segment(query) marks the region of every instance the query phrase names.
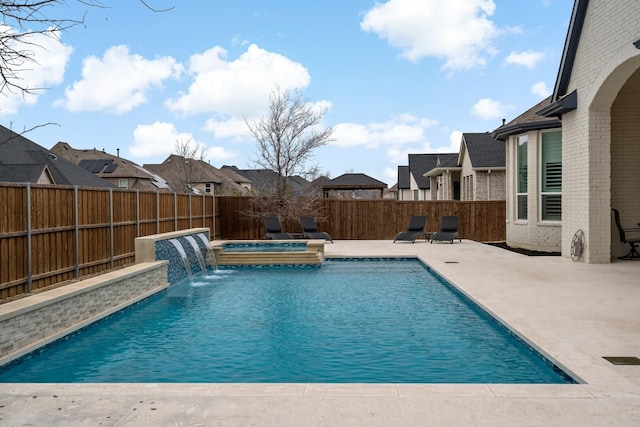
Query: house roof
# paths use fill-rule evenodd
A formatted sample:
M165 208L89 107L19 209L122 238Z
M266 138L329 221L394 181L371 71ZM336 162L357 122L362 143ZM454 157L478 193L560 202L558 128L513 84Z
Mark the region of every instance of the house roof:
M398 166L397 179L398 180L397 185L396 183L398 189L410 189L410 171L409 166Z
M275 190L278 177L277 172L267 169L239 169L235 166L224 165L221 169L230 169L252 182L252 189L268 192L271 192ZM287 182L294 194L304 194L306 191L310 181L298 176L287 177Z
M430 189L430 179L424 175L432 170L440 163L440 165L454 165L457 161L458 153L434 153L432 154L408 154L409 164L409 170L417 184L419 189Z
M567 94L568 87L573 68L578 46L582 31L589 2L589 0L575 0L569 25L559 68L550 105L539 111L540 114L549 117L559 117L563 114L577 108L577 92L573 91L571 94Z
M468 155L473 169L494 169L506 167L505 159L506 157L504 141L494 139L488 132L483 133L463 133L462 140L458 162L461 166L465 150Z
M322 189L387 189L387 184L362 173L346 173L328 181L322 185Z
M218 185L220 194L245 193L246 189L231 179L234 175L222 172L218 169L204 161L195 159L187 159L183 157L171 154L162 164L145 164L144 168L164 178L171 188L175 191L181 193L199 193L192 184L203 184L212 183Z
M54 153L67 159L88 171L104 179L127 179L131 181L129 188L149 191L170 190L164 179L161 178L132 161L95 149L75 149L65 142L59 142L50 150Z
M436 165L430 170L425 173L425 177L429 177L442 174L446 170L459 170L462 168L458 163L458 153L451 153L449 154L443 154L439 155L436 159Z
M550 105L551 101L551 96L546 98L523 113L508 123L504 124L496 129L491 134L492 138L505 141L509 136L524 133L530 130L540 130L561 127L561 122L559 118L555 117L546 117L539 114L540 110Z
M5 127L0 125L0 162L2 173L1 180L9 182L26 182L36 183L46 165L56 185L75 185L89 187L114 188L113 184L96 176L64 158L59 156L21 135Z

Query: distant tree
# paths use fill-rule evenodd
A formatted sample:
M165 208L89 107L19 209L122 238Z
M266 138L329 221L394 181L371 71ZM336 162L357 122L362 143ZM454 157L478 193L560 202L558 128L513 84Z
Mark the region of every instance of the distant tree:
M72 17L64 16L64 11L69 1L63 0L13 0L11 1L0 1L0 11L2 18L0 25L0 94L8 92L26 94L33 93L44 88L28 87L20 75L30 68L37 66L34 50L35 43L33 36L38 34L50 37L55 37L64 30L84 24L84 16L78 17ZM102 0L74 0L78 3L89 7L104 8L108 7ZM163 12L170 9L158 10L153 8L147 0L138 0L143 6L155 12Z
M198 180L200 168L198 166L198 162L203 161L205 156L204 146L193 142L191 138L184 139L179 137L176 141L174 149L175 154L179 157L182 162L182 176L180 176L181 184L187 189L191 190L194 183Z
M297 92L275 90L269 95L268 112L259 120L249 122L245 119L250 133L257 142L256 156L253 160L254 164L277 173L277 180L273 193L260 195L255 201L262 205L263 213L292 219L301 214L310 214L309 209L315 204L316 192L308 197L294 196L288 184L288 178L295 176L301 176L308 179L317 177L319 169L317 165L307 164L313 156L313 150L327 144L331 139L333 129L320 126L326 110L312 105Z

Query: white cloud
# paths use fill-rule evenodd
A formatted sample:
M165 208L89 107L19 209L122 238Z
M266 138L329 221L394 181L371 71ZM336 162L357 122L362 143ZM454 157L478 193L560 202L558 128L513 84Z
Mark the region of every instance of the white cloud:
M335 126L333 135L334 141L329 144L340 147L363 146L367 148L374 148L384 145L400 145L421 142L425 140L425 133L427 129L436 125L436 121L425 118L420 118L407 114L393 117L391 120L385 122L364 124L366 125L351 123L341 123Z
M543 99L549 96L552 92L547 86L545 82L539 82L532 85L531 89L531 93Z
M215 146L206 150L205 154L205 158L211 161L212 163L221 164L229 160L236 160L238 157L238 153L232 150L228 150L224 147L219 146Z
M235 60L229 61L225 59L227 51L220 47L214 47L201 54L193 55L190 60L189 72L194 76L188 92L173 100L169 100L166 104L170 109L189 115L200 113L213 113L224 116L239 117L255 117L265 110L269 94L278 86L282 91L301 89L308 86L311 79L306 68L282 55L266 51L253 44L248 47L247 51Z
M207 120L202 130L208 131L213 133L215 138L227 138L242 139L247 138L250 136L247 125L242 118L223 118L215 117Z
M365 14L360 26L362 30L374 33L402 51L402 56L413 62L425 57L436 57L445 59L444 69L452 71L482 66L486 63L486 56L495 54L493 40L500 32L489 18L495 13L495 4L493 0L468 0L462 1L440 0L390 0L384 3L378 3Z
M450 136L450 145L448 148L450 153L451 152L459 152L462 136L463 132L459 131L453 131Z
M530 51L519 52L521 53L511 52L504 61L509 64L521 65L531 69L535 68L537 64L544 56L543 52L537 52L529 50Z
M515 108L510 105L506 105L499 101L493 100L489 98L484 98L479 100L476 104L472 106L471 111L472 114L486 120L492 120L502 118L504 118L508 112Z
M240 117L232 117L216 115L206 121L203 130L208 131L213 133L215 138L231 138L238 141L253 140L249 132L247 124L244 118ZM330 110L332 106L331 102L324 100L310 104L311 107L318 111L326 111ZM247 118L250 125L255 120L260 119L256 117L257 118Z
M48 35L35 33L24 38L28 45L15 45L15 48L22 50L27 49L31 54L32 61L26 63L18 68L20 80L16 82L23 88L33 90L29 93L22 93L19 89L5 90L0 98L0 115L8 115L17 113L20 105L32 105L36 104L43 89L58 85L63 82L65 70L74 49L63 43L56 33ZM6 34L15 32L9 27L0 24L0 31Z
M132 145L129 148L129 152L132 157L143 158L162 156L167 156L175 151L177 141L191 141L194 147L204 147L204 143L196 141L191 133L178 132L174 124L165 122L157 121L150 125L138 125L133 133L134 140Z
M172 57L163 57L151 60L146 59L139 55L131 54L126 46L120 45L108 49L101 59L91 55L83 60L82 80L77 81L65 90L65 98L56 101L55 105L60 105L71 111L108 111L118 114L124 113L147 101L147 94L151 88L161 86L164 80L179 77L183 69Z

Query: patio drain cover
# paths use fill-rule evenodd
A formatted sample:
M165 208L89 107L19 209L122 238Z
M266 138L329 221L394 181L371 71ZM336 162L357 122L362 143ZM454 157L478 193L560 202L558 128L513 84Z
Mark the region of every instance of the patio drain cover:
M637 357L602 357L606 360L615 365L640 365L640 359Z
M460 262L457 261L445 261L445 264L456 264Z

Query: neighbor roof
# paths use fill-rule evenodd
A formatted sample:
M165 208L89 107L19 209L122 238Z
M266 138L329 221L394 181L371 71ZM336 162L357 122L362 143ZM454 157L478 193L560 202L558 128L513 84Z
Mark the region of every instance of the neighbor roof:
M1 180L9 182L27 182L35 183L46 166L50 172L55 184L62 185L74 185L90 187L113 188L114 185L90 173L64 158L59 156L21 135L5 127L0 125L0 164L3 170Z
M104 179L116 180L125 178L132 181L129 188L139 190L156 191L161 190L166 191L170 190L164 180L151 172L146 170L141 166L127 159L117 156L95 149L76 149L65 142L58 142L50 151L69 160L86 170Z
M504 141L494 139L488 132L483 133L463 133L459 159L457 163L462 164L462 157L465 151L467 152L473 169L505 168L505 145Z
M267 169L239 169L235 166L224 165L221 169L229 169L239 174L252 182L252 189L270 192L275 191L278 175L275 171ZM294 194L303 194L307 191L310 181L298 176L287 177L287 183Z
M434 153L432 154L408 154L409 164L409 170L416 182L419 189L430 189L430 179L424 175L434 169L439 163L442 165L446 165L457 162L458 153Z
M164 178L171 188L176 192L187 193L198 192L189 184L201 184L212 183L220 185L220 194L245 193L246 189L231 179L236 177L221 171L208 163L201 160L185 158L184 157L171 154L162 164L145 164L144 168Z
M410 171L409 166L398 166L397 179L397 188L400 189L410 189Z
M346 173L328 181L322 185L322 189L387 189L387 184L374 178L362 173Z

